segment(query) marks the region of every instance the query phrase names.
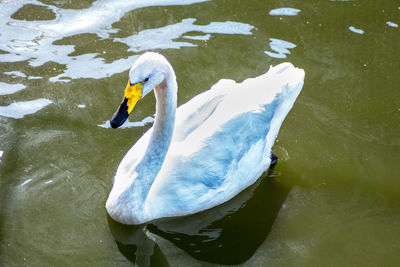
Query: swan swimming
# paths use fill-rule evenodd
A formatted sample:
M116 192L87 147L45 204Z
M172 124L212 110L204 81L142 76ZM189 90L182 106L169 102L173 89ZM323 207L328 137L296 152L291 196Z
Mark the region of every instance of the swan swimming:
M255 182L270 167L272 154L271 150L282 122L293 105L303 85L304 71L286 62L270 68L268 72L255 78L249 78L240 83L223 78L209 90L199 94L177 109L177 83L173 68L163 55L153 52L148 52L141 55L134 63L129 73L129 78L122 103L110 122L113 129L121 126L126 120L137 102L153 90L156 98L156 112L154 125L133 145L122 160L115 175L112 189L106 203L107 212L115 220L125 224L141 224L160 218L181 216L196 213L224 203Z

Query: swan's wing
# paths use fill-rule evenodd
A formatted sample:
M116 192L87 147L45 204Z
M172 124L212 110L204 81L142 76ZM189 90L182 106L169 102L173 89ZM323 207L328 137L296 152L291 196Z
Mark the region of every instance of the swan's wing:
M180 131L173 140L162 168L152 186L145 203L146 212L151 213L158 212L153 217L161 217L183 215L207 209L225 202L256 181L261 174L269 167L270 162L269 153L277 133L284 118L294 102L302 87L304 75L303 71L295 68L290 64L282 64L273 68L267 73L256 78L246 80L240 84L231 83L230 91L219 94L210 91L208 98L204 97L211 105L199 100L200 106L190 100L182 110L190 114L204 110L206 114L182 117L176 127L176 131ZM189 121L194 118L196 123Z
M176 215L182 215L207 209L227 201L256 180L269 165L270 160L265 151L265 137L269 128L268 117L255 113L247 113L239 116L222 125L219 131L215 131L213 135L204 138L200 143L191 138L180 144L174 144L171 153L166 160L159 174L153 184L146 201L146 205L156 212L161 212L165 213L162 217Z
M213 113L217 107L223 100L230 90L236 85L235 81L228 79L222 79L208 90L196 96L189 101L179 107L176 112L175 129L173 136L173 142L178 142L182 141L205 122Z

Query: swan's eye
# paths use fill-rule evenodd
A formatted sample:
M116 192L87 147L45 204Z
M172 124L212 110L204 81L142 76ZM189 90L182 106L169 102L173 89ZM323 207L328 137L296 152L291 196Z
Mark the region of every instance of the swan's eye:
M147 78L143 81L146 82L150 79L148 78Z

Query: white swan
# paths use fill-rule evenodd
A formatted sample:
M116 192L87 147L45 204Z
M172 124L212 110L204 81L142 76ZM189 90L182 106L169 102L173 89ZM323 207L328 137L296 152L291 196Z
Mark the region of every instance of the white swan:
M121 161L114 178L113 186L106 204L106 209L112 218L124 224L140 224L159 218L187 215L211 208L227 201L252 184L269 168L271 161L271 149L283 120L291 108L303 85L304 71L294 67L289 63L284 63L272 68L266 73L258 77L248 79L240 83L225 79L221 80L209 90L200 94L176 109L177 97L177 86L175 74L170 64L161 54L149 52L140 56L130 69L128 85L125 90L124 99L111 121L111 127L116 128L123 124L131 112L137 101L154 89L156 100L156 113L154 125L136 142Z

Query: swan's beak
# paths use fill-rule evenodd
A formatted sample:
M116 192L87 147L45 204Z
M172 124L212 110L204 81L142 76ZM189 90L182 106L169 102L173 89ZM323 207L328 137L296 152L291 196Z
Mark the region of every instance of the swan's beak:
M117 111L113 116L110 122L111 127L113 128L117 128L121 126L127 119L129 115L132 111L137 102L139 101L142 95L143 83L138 83L131 85L129 79L128 82L125 92L124 98Z

